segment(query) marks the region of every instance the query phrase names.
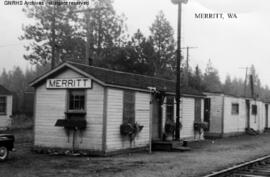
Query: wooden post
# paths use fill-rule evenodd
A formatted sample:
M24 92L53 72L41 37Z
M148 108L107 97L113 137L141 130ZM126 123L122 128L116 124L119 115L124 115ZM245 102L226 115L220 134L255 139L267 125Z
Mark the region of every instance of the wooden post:
M177 60L176 75L176 127L175 140L180 140L180 94L181 96L180 87L180 74L181 56L181 12L182 4L180 1L178 4L178 25L177 42Z

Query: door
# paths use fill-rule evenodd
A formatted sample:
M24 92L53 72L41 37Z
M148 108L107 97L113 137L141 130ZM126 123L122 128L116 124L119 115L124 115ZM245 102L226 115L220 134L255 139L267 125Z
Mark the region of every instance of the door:
M162 120L162 108L158 100L159 99L156 99L153 95L152 100L152 140L161 140L161 136Z
M209 98L205 98L204 101L204 122L207 122L208 124L208 130L209 132L210 123L210 119L211 105L211 99Z
M268 104L265 104L265 128L268 128Z

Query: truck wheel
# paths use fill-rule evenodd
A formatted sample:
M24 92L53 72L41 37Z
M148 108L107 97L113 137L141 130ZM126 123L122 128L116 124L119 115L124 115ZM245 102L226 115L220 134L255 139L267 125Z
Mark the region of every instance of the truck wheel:
M8 157L9 152L7 148L3 146L1 147L0 148L0 161L3 161L7 159Z

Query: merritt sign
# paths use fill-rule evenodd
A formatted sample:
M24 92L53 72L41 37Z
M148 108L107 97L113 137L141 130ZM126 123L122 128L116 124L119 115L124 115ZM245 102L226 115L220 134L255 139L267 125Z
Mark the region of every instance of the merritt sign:
M91 88L92 86L92 80L87 78L76 78L74 79L48 79L46 85L47 88L50 89L56 89L73 88Z

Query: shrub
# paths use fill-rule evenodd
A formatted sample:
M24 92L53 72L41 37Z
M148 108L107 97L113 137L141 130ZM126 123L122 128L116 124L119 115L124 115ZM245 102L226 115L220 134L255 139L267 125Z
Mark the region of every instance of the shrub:
M194 130L199 132L201 135L203 129L205 132L208 128L208 123L206 122L194 122Z
M165 133L168 135L173 135L176 129L176 124L172 121L168 121L165 125Z
M120 134L123 136L129 136L131 142L143 128L144 126L141 125L136 122L134 123L124 123L121 125L120 126Z

